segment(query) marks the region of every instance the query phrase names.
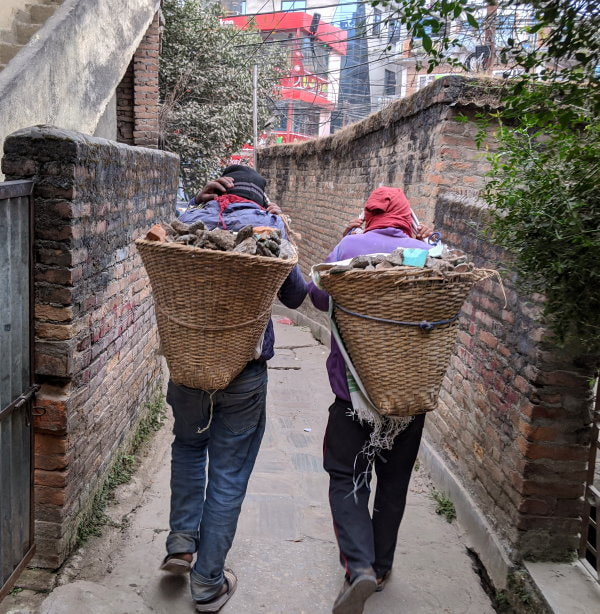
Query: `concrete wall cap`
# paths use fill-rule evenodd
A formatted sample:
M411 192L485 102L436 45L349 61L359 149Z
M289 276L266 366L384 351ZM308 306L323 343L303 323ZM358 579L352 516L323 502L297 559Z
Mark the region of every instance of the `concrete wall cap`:
M501 107L499 93L501 81L497 79L470 78L458 75L449 75L435 81L411 96L397 100L380 111L372 114L360 121L350 125L332 135L298 143L276 145L259 150L259 157L263 159L292 156L313 155L318 152L335 151L368 134L384 128L390 124L399 120L408 118L423 112L427 108L440 104L460 108L495 109Z
M0 74L0 116L3 120L0 129L0 144L8 134L23 127L43 123L51 123L66 128L92 134L119 84L136 49L159 8L160 0L129 0L125 3L120 0L66 0L27 44L21 49Z
M150 154L156 156L166 156L178 160L179 156L174 153L161 150L130 145L98 137L60 128L45 124L42 124L34 126L20 129L7 136L4 145L5 154L15 141L25 139L62 141L75 144L93 147L96 146L107 146L125 150L129 149L135 151L137 155L144 153Z

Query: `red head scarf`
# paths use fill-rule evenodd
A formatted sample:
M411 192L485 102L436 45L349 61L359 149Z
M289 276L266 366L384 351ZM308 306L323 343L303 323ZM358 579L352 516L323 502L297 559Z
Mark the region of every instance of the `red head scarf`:
M369 197L364 207L365 223L365 231L391 227L400 229L405 232L408 236L412 236L412 228L411 209L410 204L401 188L382 187L373 191Z
M219 221L221 224L223 229L227 229L227 227L223 215L223 213L231 204L245 202L250 202L257 205L262 209L265 210L265 207L264 207L258 203L247 198L232 194L222 194L224 195L217 196L216 200L219 206Z

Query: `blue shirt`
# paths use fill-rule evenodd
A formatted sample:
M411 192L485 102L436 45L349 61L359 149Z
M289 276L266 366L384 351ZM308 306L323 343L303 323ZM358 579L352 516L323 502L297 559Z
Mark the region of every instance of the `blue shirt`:
M258 226L270 226L280 230L282 238L287 239L287 235L283 222L279 216L269 213L256 204L251 202L232 203L224 210L222 214L227 230L237 232L247 225ZM288 308L296 309L301 305L307 293L308 287L299 267L296 265L283 283L278 293L279 300ZM182 223L190 224L201 220L210 231L220 225L219 214L219 206L216 200L210 201L203 206L195 204L195 199L191 199L188 208L179 218ZM260 360L270 360L274 355L274 331L272 322L270 319L265 332Z

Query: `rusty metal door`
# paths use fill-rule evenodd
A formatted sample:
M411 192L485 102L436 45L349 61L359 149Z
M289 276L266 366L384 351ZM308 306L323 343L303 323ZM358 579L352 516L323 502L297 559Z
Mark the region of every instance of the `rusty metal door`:
M32 281L32 230L33 220L31 190L32 181L11 181L0 183L0 599L8 592L34 552L32 491L33 487L32 405L35 388L33 384Z

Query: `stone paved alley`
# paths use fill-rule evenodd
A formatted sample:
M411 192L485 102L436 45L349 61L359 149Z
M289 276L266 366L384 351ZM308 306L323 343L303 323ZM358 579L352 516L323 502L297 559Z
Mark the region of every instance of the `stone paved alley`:
M327 502L327 477L321 466L321 443L331 396L325 369L327 348L315 341L307 329L276 323L277 355L270 363L267 430L245 502L238 531L228 562L238 575L239 583L237 593L221 612L225 614L328 614L342 579ZM168 525L169 461L170 430L167 424L156 437L132 483L119 488L118 503L108 509L111 519L125 528L106 528L101 538L93 538L68 561L61 572L58 587L48 596L25 591L7 598L0 607L0 614L140 614L148 612L174 614L194 612L186 578L170 577L158 571ZM494 611L481 586L461 538L460 527L435 514L428 480L422 469L413 476L405 518L401 528L393 577L383 593L372 596L364 614L490 614Z

